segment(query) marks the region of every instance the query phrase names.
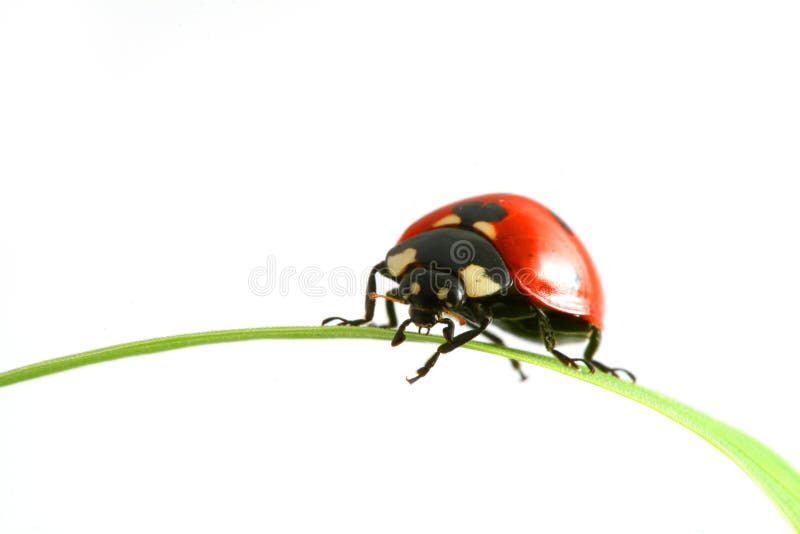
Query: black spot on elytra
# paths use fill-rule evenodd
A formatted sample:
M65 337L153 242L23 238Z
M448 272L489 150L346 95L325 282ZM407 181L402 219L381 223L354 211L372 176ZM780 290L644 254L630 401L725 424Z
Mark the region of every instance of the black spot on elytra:
M553 216L562 227L565 231L572 235L574 235L574 233L572 229L568 226L566 222L562 219L555 213L551 210L548 209L549 213Z
M475 223L480 221L495 222L502 220L507 214L507 210L497 203L474 201L460 204L453 208L453 213L460 217L462 226L470 227Z

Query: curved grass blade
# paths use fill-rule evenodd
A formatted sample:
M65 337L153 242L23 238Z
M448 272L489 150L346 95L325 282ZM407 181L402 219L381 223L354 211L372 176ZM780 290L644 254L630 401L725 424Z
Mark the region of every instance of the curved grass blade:
M793 527L800 533L800 474L779 456L754 438L697 410L657 392L600 373L592 374L567 368L552 358L505 347L472 341L466 347L530 363L569 375L629 398L653 409L693 431L728 456L761 487L783 513ZM257 328L206 332L165 337L117 345L44 361L0 373L0 387L83 366L116 359L199 345L260 339L323 339L338 338L391 339L395 333L391 330L363 327L267 327ZM441 342L441 338L408 333L408 341Z

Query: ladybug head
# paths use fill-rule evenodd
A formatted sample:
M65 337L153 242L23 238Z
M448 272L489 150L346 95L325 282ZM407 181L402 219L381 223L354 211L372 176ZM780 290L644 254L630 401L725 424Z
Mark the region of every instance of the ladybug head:
M417 267L404 275L400 281L398 291L402 300L409 304L409 314L411 321L420 328L429 328L441 321L441 313L456 309L463 305L465 297L465 290L459 278L451 273L422 267Z

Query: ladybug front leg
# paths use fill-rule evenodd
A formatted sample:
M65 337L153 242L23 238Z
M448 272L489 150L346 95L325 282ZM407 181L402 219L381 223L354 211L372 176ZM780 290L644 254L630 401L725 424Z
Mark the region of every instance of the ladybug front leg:
M447 353L467 343L485 331L492 322L492 316L487 314L481 320L478 327L458 335L440 345L435 353L427 360L425 364L416 371L416 376L411 378L405 378L411 384L412 384L426 375L435 364L441 354Z
M405 341L406 337L405 333L405 329L412 323L411 319L407 319L401 323L396 332L391 343L393 347L397 346Z
M384 271L386 267L385 260L374 266L370 272L368 280L367 290L367 294L365 302L365 314L364 318L352 320L348 320L337 316L325 318L322 323L322 326L332 321L340 321L337 326L345 325L350 326L358 326L367 323L373 319L375 308L375 300L369 295L375 293L377 288L376 277L378 273Z
M543 310L534 306L532 309L537 317L541 337L545 345L546 350L556 357L562 364L577 369L581 369L577 362L582 362L588 368L591 373L595 373L595 368L589 358L581 359L571 358L556 349L556 338L549 319Z
M391 343L393 347L397 346L406 340L405 329L412 323L412 319L407 319L400 324ZM453 341L453 337L455 328L453 321L447 318L445 318L438 321L446 325L443 330L443 337L449 342Z
M610 374L618 378L622 378L621 374L627 375L631 382L636 383L636 378L634 374L627 370L622 368L612 368L594 359L594 355L599 347L601 339L601 331L596 327L592 325L589 341L584 352L584 356L585 360L589 361L603 373Z

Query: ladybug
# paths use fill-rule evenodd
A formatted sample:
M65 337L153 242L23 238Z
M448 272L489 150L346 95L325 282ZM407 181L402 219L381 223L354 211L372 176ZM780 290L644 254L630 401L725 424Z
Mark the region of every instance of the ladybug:
M587 251L569 226L551 210L534 200L519 195L499 193L466 198L432 211L409 226L383 260L373 267L369 275L364 317L352 320L329 316L322 324L338 320L338 325L358 326L373 321L376 298L386 298L389 327L397 328L392 347L405 341L405 330L413 323L422 332L442 323L445 341L408 382L412 384L429 373L441 354L448 353L482 334L495 343L503 344L501 339L486 329L493 325L521 337L542 342L547 350L563 364L577 369L580 362L592 372L596 369L619 377L624 373L633 382L634 375L623 369L610 367L593 359L600 344L603 325L604 299L599 276ZM566 339L587 341L582 358L571 358L556 348L557 342ZM399 284L385 295L376 294L376 277L379 273ZM409 317L398 325L393 303L409 304ZM471 329L456 335L454 319ZM523 381L525 377L517 360L511 360Z

